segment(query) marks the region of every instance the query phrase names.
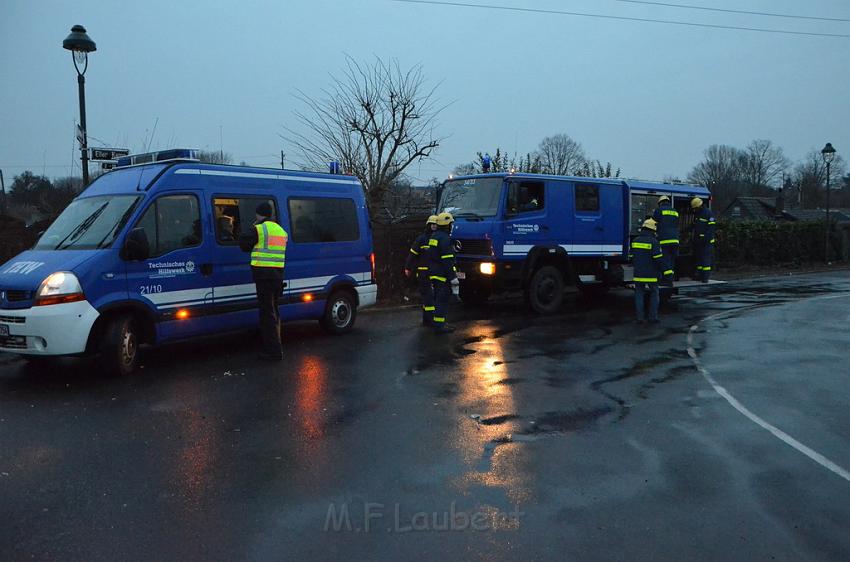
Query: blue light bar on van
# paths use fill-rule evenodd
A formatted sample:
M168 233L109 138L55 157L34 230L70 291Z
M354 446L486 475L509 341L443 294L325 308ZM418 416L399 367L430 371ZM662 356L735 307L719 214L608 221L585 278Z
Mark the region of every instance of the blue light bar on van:
M198 150L194 149L171 149L162 151L126 156L117 159L116 163L116 167L122 167L134 165L178 159L183 160L191 160L198 161Z

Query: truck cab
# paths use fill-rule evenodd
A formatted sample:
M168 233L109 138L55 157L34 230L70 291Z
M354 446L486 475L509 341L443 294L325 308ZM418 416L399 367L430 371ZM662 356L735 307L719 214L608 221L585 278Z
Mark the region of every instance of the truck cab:
M453 234L457 257L461 299L466 302L482 302L494 293L521 289L530 306L539 313L553 313L561 306L565 287L572 286L586 293L601 293L613 286L621 286L629 282L628 253L629 243L643 219L653 211L660 195L670 195L684 220L679 230L685 232L690 209L689 202L692 197L708 198L709 192L703 187L631 181L613 178L592 178L530 174L494 173L453 178L444 183L438 204L439 210L451 212L456 219Z

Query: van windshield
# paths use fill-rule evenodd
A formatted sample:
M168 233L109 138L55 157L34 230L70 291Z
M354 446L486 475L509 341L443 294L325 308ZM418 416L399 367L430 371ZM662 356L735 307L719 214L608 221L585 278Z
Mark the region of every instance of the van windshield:
M478 178L454 180L446 182L441 196L440 207L441 211L447 211L457 216L465 216L492 217L496 215L502 191L503 177L494 178Z
M130 216L141 197L134 195L107 195L77 199L72 202L51 225L41 237L35 247L36 250L92 249L109 247Z

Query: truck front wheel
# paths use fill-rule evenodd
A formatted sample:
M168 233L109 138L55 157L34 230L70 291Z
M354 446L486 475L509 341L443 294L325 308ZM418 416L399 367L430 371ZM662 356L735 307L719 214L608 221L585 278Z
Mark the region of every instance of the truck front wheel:
M551 314L557 312L562 306L564 294L564 281L561 273L555 266L543 266L534 273L525 291L526 300L535 312L542 314Z

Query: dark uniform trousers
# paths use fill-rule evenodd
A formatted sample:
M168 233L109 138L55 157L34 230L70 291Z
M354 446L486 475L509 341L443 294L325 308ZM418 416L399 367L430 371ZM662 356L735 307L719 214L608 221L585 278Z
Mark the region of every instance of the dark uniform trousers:
M447 281L433 280L433 289L435 308L433 317L435 322L439 324L445 323L452 294L451 284Z
M423 317L423 324L432 324L435 308L434 290L431 281L429 278L429 272L427 266L423 268L421 266L417 272L417 283L422 303Z
M277 357L282 356L282 349L280 335L280 326L279 305L283 287L283 280L268 278L255 279L259 312L259 321L261 333L263 353Z

